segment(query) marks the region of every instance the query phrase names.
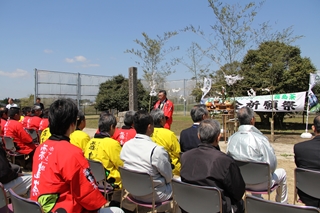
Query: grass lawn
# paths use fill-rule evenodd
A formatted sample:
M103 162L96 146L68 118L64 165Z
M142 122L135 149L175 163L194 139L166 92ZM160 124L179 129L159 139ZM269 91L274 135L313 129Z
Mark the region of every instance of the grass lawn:
M275 134L281 134L285 133L290 134L300 134L304 131L306 127L305 125L306 117L304 117L304 120L302 115L296 115L293 117L287 117L287 115L284 119L284 124L282 129L279 129L275 128ZM181 131L186 128L190 127L193 123L193 122L188 112L185 117L182 112L179 113L174 113L173 118L173 122L171 128L172 131L178 136L179 136ZM86 127L89 128L98 128L98 123L99 115L86 115ZM256 127L260 130L265 134L270 134L270 127L267 126L261 123L260 120L259 116L256 116ZM311 125L315 116L316 115L310 115L309 118L308 125L309 123L308 127L309 131L311 129ZM215 118L216 119L222 124L222 120L221 115L216 115Z

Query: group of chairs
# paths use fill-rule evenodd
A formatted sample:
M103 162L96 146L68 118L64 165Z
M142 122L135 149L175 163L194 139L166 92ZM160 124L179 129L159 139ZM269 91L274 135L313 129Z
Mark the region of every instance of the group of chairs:
M148 174L135 171L120 167L119 169L123 185L122 194L122 200L127 199L136 204L136 210L138 213L138 206L151 208L153 213L161 206L166 205L170 209L173 202L189 213L203 213L222 212L222 193L221 189L215 187L199 186L182 182L175 179L172 180L173 194L172 198L163 202L155 202L155 189L152 177ZM245 195L245 208L247 213L256 212L265 213L273 212L310 213L315 212L320 213L319 209L314 207L285 204L270 201L270 194L278 187L276 186L263 191L258 191L246 190L247 193L268 194L268 200L257 198L250 195ZM320 172L299 168L295 168L295 183L294 204L298 201L297 194L297 188L313 197L320 199L320 194L318 190L320 186ZM13 211L18 213L23 212L43 212L39 203L19 196L9 189L10 196L12 203L8 205L8 200L1 184L0 203L0 213L4 212L8 213ZM236 161L246 184L255 184L267 181L270 187L270 169L269 164L252 162ZM113 189L107 182L105 174L105 170L101 162L88 160L92 172L97 182L102 183L101 192L106 196L113 194ZM153 194L153 199L151 203L146 203L135 199L132 195L138 196L142 196L148 194ZM175 212L176 205L173 205L173 212Z
M11 189L7 190L9 191L11 203L9 205L9 199L6 195L6 193L2 184L0 182L0 213L24 213L28 212L37 213L44 213L43 209L39 203L26 198L24 198L18 195Z
M151 208L154 213L156 208L169 202L173 201L184 210L190 213L205 213L222 212L222 190L215 187L199 186L182 182L180 180L172 179L173 194L173 198L164 202L156 203L153 198L152 204L147 204L134 199L131 194L138 196L152 193L155 195L152 178L149 174L129 170L121 167L120 172L122 180L123 188L129 192L127 199L139 206L143 206ZM245 199L245 208L247 213L255 212L266 213L272 212L276 213L279 212L305 213L320 212L318 208L307 206L302 206L288 204L284 204L270 201L270 194L279 186L277 185L262 191L258 191L246 190L246 193L261 194L268 194L268 200L262 199L246 194ZM256 184L264 182L269 182L268 186L271 186L270 167L268 163L260 163L240 161L236 161L246 184ZM320 184L320 172L297 168L295 170L295 187L294 204L297 200L297 188L308 194L316 198L320 199L320 194L318 191ZM174 205L173 213L175 211L176 205Z
M11 158L11 161L14 165L15 163L15 157L19 156L23 156L27 157L25 155L18 152L14 143L14 139L11 137L7 136L3 136L3 138L0 138L1 141L2 139L2 144L1 144L5 149L7 153ZM34 144L37 145L39 144L39 138L40 138L36 130L32 129L25 129L28 134L30 135L32 139Z

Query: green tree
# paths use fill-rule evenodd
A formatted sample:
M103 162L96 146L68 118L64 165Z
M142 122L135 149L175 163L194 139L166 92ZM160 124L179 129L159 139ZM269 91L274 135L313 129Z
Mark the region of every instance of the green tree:
M142 68L143 72L143 78L147 81L150 86L157 84L155 88L163 88L163 84L165 81L166 77L176 71L172 68L177 64L179 60L177 58L167 59L168 55L180 48L177 46L173 46L166 49L165 46L169 39L178 34L177 32L167 32L162 36L157 35L155 39L150 38L144 31L142 34L144 41L139 40L137 39L133 41L140 46L140 49L127 49L124 53L130 53L138 57L140 59L136 63Z
M129 110L129 80L125 78L125 77L121 75L118 75L109 80L104 83L100 84L99 91L96 98L96 106L95 106L98 110L102 111L110 109L116 109L119 111L125 111ZM138 108L148 109L148 95L139 79L137 86L138 104Z
M238 72L245 78L238 82L236 86L244 88L242 95L246 95L246 91L251 88L255 90L257 95L288 93L304 91L308 91L309 79L309 75L317 70L311 62L309 58L305 58L301 57L301 50L297 47L288 45L284 43L276 41L269 41L261 44L257 50L249 50L244 59L241 65L241 70ZM263 123L268 123L269 119L272 115L269 113L258 112L259 115ZM281 125L284 117L285 113L276 113L276 124ZM265 92L266 87L270 92Z
M30 94L29 97L25 98L21 98L20 101L21 108L24 107L28 106L30 107L34 105L34 95L32 94Z
M282 31L273 31L268 22L259 23L258 27L253 27L255 19L258 13L257 11L263 6L264 1L257 4L254 1L244 5L238 4L230 4L217 0L208 0L209 6L212 10L214 15L215 21L210 27L212 32L208 33L204 32L201 28L191 25L185 28L184 31L191 31L197 34L205 40L208 45L205 47L201 47L198 43L197 45L201 51L221 68L220 71L225 75L223 66L229 66L229 70L232 75L237 75L237 66L232 66L236 61L241 61L248 50L254 48L262 42L268 40L272 40L284 42L289 44L302 36L293 36L293 32L292 27L287 28ZM228 85L224 81L220 82L215 81L214 83L224 84L224 88ZM224 79L220 78L218 79L222 80Z

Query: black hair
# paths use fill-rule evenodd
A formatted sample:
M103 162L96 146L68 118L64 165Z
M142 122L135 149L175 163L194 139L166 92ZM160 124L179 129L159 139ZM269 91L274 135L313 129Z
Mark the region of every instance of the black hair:
M22 112L24 116L28 114L29 111L31 114L31 107L23 107L22 110Z
M81 123L81 122L85 120L85 116L83 112L79 110L78 113L77 119L77 123L76 126L78 127Z
M133 121L135 112L133 111L128 111L125 113L124 120L124 124L127 126L131 126L133 125Z
M43 113L42 116L43 114L42 118L48 118L49 116L49 108L45 108L43 111Z
M163 93L166 97L167 95L167 94L166 90L161 90L157 93L160 94L158 93Z
M58 99L51 104L49 110L49 125L50 133L52 134L61 135L65 135L67 131L70 127L70 125L75 124L76 124L77 117L78 111L77 105L70 99Z
M136 112L134 116L134 127L137 133L142 134L146 134L148 126L149 124L153 125L153 120L152 116L146 111L144 110L140 110Z
M3 114L8 114L8 108L4 107L1 107L0 110L0 118L2 118Z
M13 119L15 115L20 113L20 108L16 107L11 107L8 112L8 118L9 116L12 120Z

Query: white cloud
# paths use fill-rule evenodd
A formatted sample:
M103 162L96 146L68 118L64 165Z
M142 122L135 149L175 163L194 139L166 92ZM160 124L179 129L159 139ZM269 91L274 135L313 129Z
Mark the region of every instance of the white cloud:
M44 52L44 53L49 54L53 53L53 51L49 49L45 49Z
M74 57L76 61L81 62L85 62L88 60L83 56L76 56Z
M88 67L98 67L101 65L97 64L84 64L81 66L85 68Z
M68 63L74 63L75 61L75 60L70 58L66 58L65 61Z
M12 72L8 72L0 71L0 76L3 76L11 78L18 78L23 77L28 75L28 72L24 70L20 69L16 69L16 70Z
M83 56L76 56L72 58L67 58L64 60L68 63L81 62L83 63L88 61L87 60L84 56Z

